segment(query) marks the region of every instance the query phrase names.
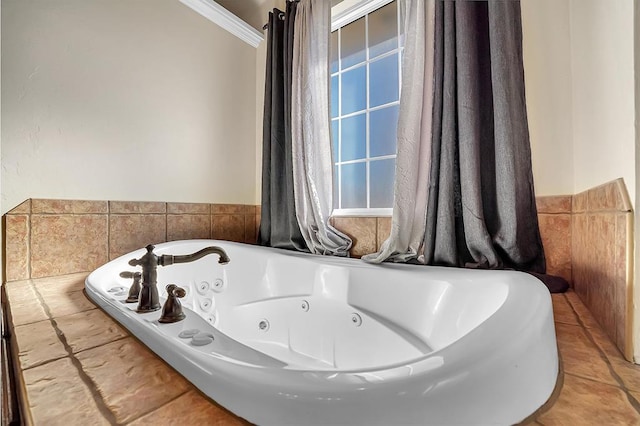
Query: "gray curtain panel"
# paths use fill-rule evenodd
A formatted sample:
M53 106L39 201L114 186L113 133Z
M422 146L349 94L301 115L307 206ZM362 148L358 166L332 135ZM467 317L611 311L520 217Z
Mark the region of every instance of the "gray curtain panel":
M262 187L261 218L258 241L261 245L300 251L308 251L307 247L296 218L294 198L291 127L291 84L294 21L297 2L287 2L286 13L275 9L269 15L267 45L267 56L263 132Z
M348 256L353 242L348 236L334 228L329 222L333 203L331 141L329 99L329 80L330 4L325 0L303 0L297 6L294 36L292 71L292 101L291 118L294 188L296 215L303 236L311 253L338 256Z
M436 5L435 78L431 174L424 246L425 260L430 264L485 268L510 268L541 273L545 273L545 260L538 224L531 164L531 156L525 100L520 3L516 1L437 1Z

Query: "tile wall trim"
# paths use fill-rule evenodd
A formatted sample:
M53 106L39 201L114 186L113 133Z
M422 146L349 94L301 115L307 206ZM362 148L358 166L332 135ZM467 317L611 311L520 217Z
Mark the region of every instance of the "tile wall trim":
M259 218L256 205L161 202L37 199L29 199L14 208L3 216L4 233L3 238L4 257L3 282L7 282L84 272L88 272L116 257L151 243L155 244L173 240L198 238L209 239L219 239L256 244Z

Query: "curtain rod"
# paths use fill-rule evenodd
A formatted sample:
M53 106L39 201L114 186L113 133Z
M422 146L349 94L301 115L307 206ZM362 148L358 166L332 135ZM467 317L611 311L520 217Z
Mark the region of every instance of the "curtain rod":
M283 20L284 20L285 14L284 12L279 12L278 17L278 19ZM267 29L268 27L268 22L262 26L263 31ZM297 3L301 0L287 0L287 2L293 3L293 2Z

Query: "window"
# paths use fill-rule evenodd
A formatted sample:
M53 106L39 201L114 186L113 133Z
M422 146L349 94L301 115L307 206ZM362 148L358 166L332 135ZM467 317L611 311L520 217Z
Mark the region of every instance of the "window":
M330 59L331 83L331 114L334 173L334 214L390 214L393 203L396 145L396 134L400 95L401 43L397 0L350 1L355 7L345 8L351 17L344 19L345 13L335 13L340 4L332 9L334 30L331 35Z

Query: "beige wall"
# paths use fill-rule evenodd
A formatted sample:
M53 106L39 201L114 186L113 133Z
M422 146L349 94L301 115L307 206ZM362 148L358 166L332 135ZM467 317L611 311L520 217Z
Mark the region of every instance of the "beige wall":
M633 0L571 0L571 43L574 152L574 187L576 193L619 177L624 179L631 199L635 201L635 120L634 99Z
M574 189L572 117L571 54L569 22L570 18L570 0L521 0L523 35L523 54L527 108L532 154L532 162L536 192L537 196L573 194Z
M28 198L147 200L229 203L254 203L256 196L255 138L256 102L256 50L175 0L84 0L39 1L2 0L2 214Z
M631 198L635 200L636 188L634 102L633 0L522 0L524 65L535 184L537 195L552 195L577 193L620 177L624 179Z

